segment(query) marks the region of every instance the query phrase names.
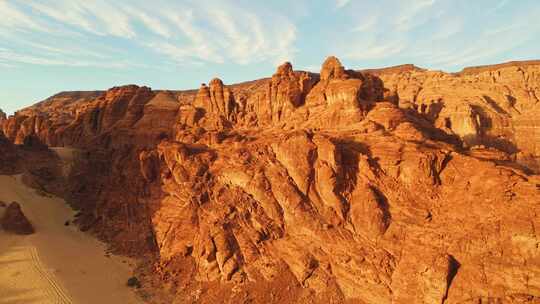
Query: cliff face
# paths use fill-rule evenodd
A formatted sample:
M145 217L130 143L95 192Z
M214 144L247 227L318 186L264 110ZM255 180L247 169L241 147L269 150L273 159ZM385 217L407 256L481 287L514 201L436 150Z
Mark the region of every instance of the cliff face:
M386 87L399 97L399 105L403 108L413 108L432 122L437 128L460 137L466 146L482 145L486 147L492 147L510 154L520 163L538 171L540 150L540 122L537 118L540 113L539 101L540 95L540 62L527 62L499 65L488 67L468 68L455 76L441 72L411 71L394 74L384 74L380 76Z
M74 97L60 108L44 104L22 110L2 124L8 139L18 143L32 136L50 145L67 145L83 149L86 156L79 161L69 183L70 200L82 208L81 227L97 233L119 251L153 259L153 270L170 288L177 301L228 302L251 301L260 303L297 302L423 303L534 302L540 300L540 250L536 229L539 225L540 177L533 174L538 168L540 134L537 120L540 66L531 63L476 70L453 75L405 66L381 70L354 71L345 69L336 57L326 59L319 74L295 71L290 63L282 64L271 78L229 86L217 78L193 92L155 91L145 87L129 86L113 88L98 96Z

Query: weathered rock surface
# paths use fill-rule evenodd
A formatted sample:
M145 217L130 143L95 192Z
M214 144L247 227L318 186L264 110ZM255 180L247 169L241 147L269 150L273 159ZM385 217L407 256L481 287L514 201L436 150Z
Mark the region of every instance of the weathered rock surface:
M25 235L32 234L35 232L33 227L29 220L25 216L20 206L17 202L13 202L8 205L1 220L1 225L4 230L16 234Z
M73 97L73 112L42 104L20 111L2 124L7 137L16 143L35 137L45 144L76 146L84 151L71 173L68 198L82 210L78 225L97 234L119 251L152 260L152 271L179 302L185 302L332 303L537 303L540 299L540 242L536 231L540 224L540 176L535 175L540 154L537 122L540 64L518 63L451 74L424 70L408 65L385 69L360 71L346 70L337 58L331 56L323 63L320 74L294 71L290 63L283 63L271 78L228 86L216 78L196 91L158 91L136 86L117 87L88 100Z
M410 70L397 73L384 73L379 75L387 88L398 96L400 107L413 109L430 121L438 128L450 134L454 134L460 137L467 147L479 145L496 148L509 154L520 163L538 172L540 168L540 127L538 117L540 109L538 105L540 96L540 62L516 62L488 67L468 68L457 74L449 74L441 72Z

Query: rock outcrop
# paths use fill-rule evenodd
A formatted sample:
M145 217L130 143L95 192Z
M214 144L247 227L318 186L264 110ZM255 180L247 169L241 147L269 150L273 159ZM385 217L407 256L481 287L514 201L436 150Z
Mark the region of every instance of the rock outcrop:
M537 172L540 168L540 152L539 148L540 138L538 120L534 118L538 116L540 110L538 106L540 95L540 64L536 62L515 62L491 67L469 68L458 74L449 74L441 72L410 70L393 74L381 74L380 77L388 89L398 95L400 107L413 109L430 121L438 128L448 133L458 135L467 147L476 146L492 147L510 154L519 163Z
M0 132L0 174L12 174L17 166L18 161L16 147L6 138L2 132Z
M74 99L74 112L61 114L43 104L20 111L2 124L9 140L19 143L34 137L49 145L71 145L84 151L72 170L67 199L81 209L78 225L100 236L119 252L147 259L140 278L157 277L162 287L168 285L177 302L334 303L534 303L540 299L540 257L536 227L540 226L540 177L538 173L537 124L540 65L530 63L467 71L457 74L429 71L406 65L389 69L356 71L345 69L338 59L331 56L323 63L320 74L294 71L290 63L283 63L272 77L230 86L215 78L197 91L158 91L136 86L117 87L88 100Z
M17 202L13 202L8 205L1 220L1 225L4 230L11 233L23 235L33 234L35 232L33 227L29 220L25 216L20 206Z
M7 118L7 116L5 112L3 112L0 108L0 126Z

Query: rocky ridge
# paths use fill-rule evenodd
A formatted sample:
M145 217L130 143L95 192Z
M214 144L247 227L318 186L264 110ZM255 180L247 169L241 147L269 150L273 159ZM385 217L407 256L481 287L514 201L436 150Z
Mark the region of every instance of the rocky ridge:
M154 91L146 87L131 86L117 87L84 100L78 95L61 107L45 104L27 108L3 122L3 131L12 142L22 143L30 137L52 146L74 146L86 151L72 171L67 197L82 210L79 226L97 234L119 251L151 260L160 283L168 286L176 301L224 302L371 303L473 303L495 301L506 303L534 303L540 299L540 255L537 235L540 179L537 173L540 154L537 121L540 66L533 63L508 65L451 74L405 66L390 69L357 71L345 69L336 57L328 57L318 74L293 70L291 63L283 63L271 78L229 86L215 78L195 92Z

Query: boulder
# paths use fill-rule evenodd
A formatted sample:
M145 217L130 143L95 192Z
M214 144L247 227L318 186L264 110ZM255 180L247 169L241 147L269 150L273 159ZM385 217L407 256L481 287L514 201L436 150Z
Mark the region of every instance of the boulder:
M35 231L31 223L26 217L23 212L20 205L16 202L12 202L6 209L4 214L1 220L1 225L3 229L9 232L16 234L24 235L33 234Z

